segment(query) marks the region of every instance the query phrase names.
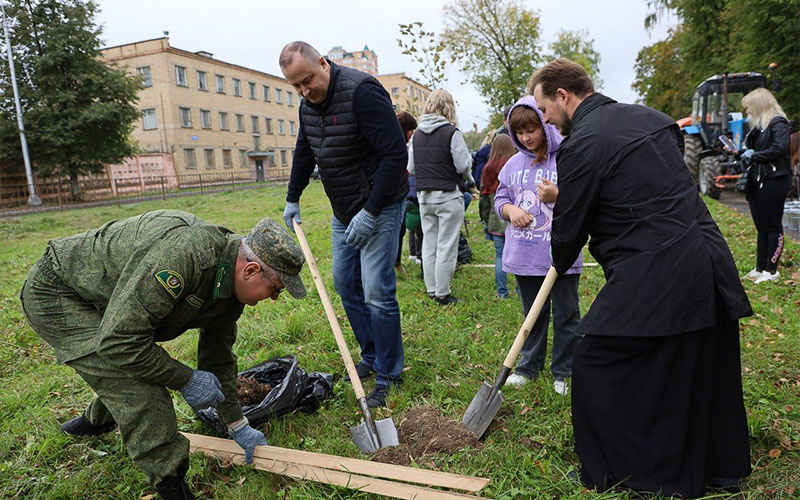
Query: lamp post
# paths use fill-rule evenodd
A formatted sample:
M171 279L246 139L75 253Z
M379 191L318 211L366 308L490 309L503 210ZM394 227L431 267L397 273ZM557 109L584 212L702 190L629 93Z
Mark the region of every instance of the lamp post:
M2 0L0 0L0 12L2 12L6 49L8 59L9 63L10 73L16 108L18 128L20 133L20 138L29 192L28 205L37 206L43 203L35 191L26 138L25 134L21 108L16 80L12 51L8 28L7 21Z

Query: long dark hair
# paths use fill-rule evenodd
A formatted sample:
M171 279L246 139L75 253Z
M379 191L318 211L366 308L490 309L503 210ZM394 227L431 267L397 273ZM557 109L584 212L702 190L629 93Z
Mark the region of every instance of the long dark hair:
M482 172L481 179L481 190L482 194L494 194L498 186L498 176L505 163L517 152L510 137L504 134L498 134L494 140L491 148L489 158Z

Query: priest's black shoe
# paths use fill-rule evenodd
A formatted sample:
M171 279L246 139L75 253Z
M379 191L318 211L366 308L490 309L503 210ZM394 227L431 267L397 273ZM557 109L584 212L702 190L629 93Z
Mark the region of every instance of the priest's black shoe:
M363 363L359 363L355 368L360 380L364 381L370 378L374 374L374 370L370 367ZM349 382L351 377L347 374L344 379L345 382Z
M66 422L61 425L61 431L74 436L99 436L111 432L116 428L117 424L113 422L107 424L97 425L92 424L86 419L85 415L81 415Z
M390 390L390 386L385 384L377 384L367 398L367 403L370 408L381 407L386 406L386 401L388 394Z

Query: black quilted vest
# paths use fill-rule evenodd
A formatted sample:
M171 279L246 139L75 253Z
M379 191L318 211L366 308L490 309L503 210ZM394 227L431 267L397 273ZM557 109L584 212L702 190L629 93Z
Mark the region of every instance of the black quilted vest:
M363 72L331 63L331 81L325 101L318 105L302 100L300 107L301 125L319 167L320 177L336 218L345 225L363 208L373 188L375 174L379 161L378 152L371 147L359 132L354 109L354 92L360 84L369 81L382 85L372 76ZM407 188L400 184L388 203L404 199Z
M416 191L450 191L463 186L463 176L456 171L450 147L452 138L457 129L454 125L447 124L439 127L430 134L425 133L418 129L414 134L413 141L414 168L416 180Z

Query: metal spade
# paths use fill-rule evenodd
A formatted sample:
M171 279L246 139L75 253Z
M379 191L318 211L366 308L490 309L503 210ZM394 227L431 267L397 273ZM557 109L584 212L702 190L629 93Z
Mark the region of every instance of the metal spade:
M507 355L493 384L491 385L484 381L466 411L461 424L480 438L484 433L497 413L504 400L503 396L500 390L511 373L519 354L549 295L557 275L555 268L551 266L521 327L510 350Z
M364 421L360 424L349 429L354 442L363 453L372 453L383 447L399 446L397 430L392 419L388 418L376 421L372 417L362 385L332 306L330 299L307 240L302 227L293 219L293 226L310 270L314 282L323 304L326 315L331 327L355 393Z

